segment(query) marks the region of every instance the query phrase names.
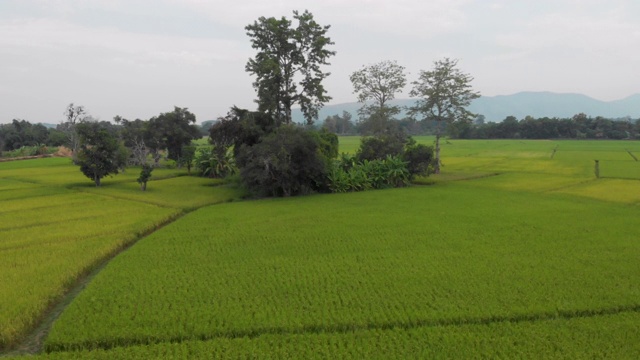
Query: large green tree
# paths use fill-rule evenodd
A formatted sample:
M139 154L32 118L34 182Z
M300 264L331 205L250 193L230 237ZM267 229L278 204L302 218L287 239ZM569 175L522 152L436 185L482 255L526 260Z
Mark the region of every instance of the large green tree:
M435 61L432 70L427 71L421 70L418 81L412 82L413 86L409 96L419 97L414 106L410 108L410 113L422 115L424 119L436 121L436 137L434 167L434 173L438 174L440 170L440 139L442 131L441 126L446 123L451 123L455 121L470 121L475 115L466 109L473 100L479 98L480 94L474 91L470 84L474 78L457 68L458 60L447 58Z
M181 108L176 106L172 112L162 113L159 116L151 118L148 122L144 131L145 143L153 153L157 154L161 150L166 149L168 152L167 158L180 162L183 146L191 144L191 140L198 138L200 135L199 127L195 125L196 119L195 115L186 108Z
M94 181L96 186L100 186L102 178L108 175L115 174L123 167L126 162L126 157L120 149L121 145L118 140L117 132L106 122L91 122L78 123L75 128L78 138L78 144L77 163L80 167L81 172L90 179Z
M291 109L294 104L298 104L306 120L310 125L317 118L319 109L332 98L327 95L322 82L330 73L322 71L321 67L328 64L328 59L336 53L326 48L334 43L326 35L330 26L322 26L317 23L310 12L305 11L301 14L296 10L293 17L298 23L294 27L292 21L282 17L281 19L260 17L257 21L245 27L253 48L257 50L257 54L246 63L246 71L257 77L253 84L258 96L259 111L268 113L280 123L292 123Z

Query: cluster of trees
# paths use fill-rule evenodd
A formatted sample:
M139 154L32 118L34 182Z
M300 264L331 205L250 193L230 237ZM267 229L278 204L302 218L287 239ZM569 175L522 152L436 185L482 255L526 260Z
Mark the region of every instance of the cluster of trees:
M232 168L223 166L232 162L239 169L240 179L249 191L258 196L290 196L306 194L313 192L338 192L355 191L407 185L413 176L427 174L433 159L433 149L429 146L415 144L411 137L402 132L391 132L363 138L359 149L354 157L343 155L338 158L338 139L336 134L293 123L286 124L266 113L258 111L254 112L234 107L225 118L221 119L210 128L211 163L223 165L216 174L223 176L233 173Z
M328 116L323 120L317 124L317 128L323 128L330 132L343 136L352 136L356 135L365 136L376 134L373 126L375 123L371 122L369 117L359 117L354 119L351 113L347 111L343 111L343 113ZM427 119L418 120L414 117L406 116L401 118L395 117L390 118L391 126L400 130L411 136L422 135L435 135L438 124L436 121ZM447 125L444 130L449 134L449 125Z
M66 138L65 134L61 131L57 129L51 129L41 124L33 124L25 120L15 119L10 123L6 124L0 124L0 152L16 150L25 147L59 146L65 144Z
M417 80L413 81L410 96L418 98L414 105L408 109L412 119L418 118L422 121L429 121L433 123L436 137L435 146L434 171L437 175L440 170L440 139L446 124L463 123L470 122L474 115L466 109L473 100L481 96L478 92L473 91L470 84L473 78L457 68L457 60L445 58L434 62L432 70L421 70ZM401 112L400 107L389 105L389 101L394 99L396 94L401 92L407 83L405 69L394 61L382 61L382 62L366 66L352 74L350 78L359 102L364 103L359 112L360 120L359 129L366 134L382 134L388 132L392 128L398 128L399 123L394 117ZM405 120L406 126L416 128L418 120Z
M514 138L531 139L554 139L558 138L569 139L640 139L640 119L635 120L629 119L607 119L599 116L594 118L582 113L575 115L571 118L535 118L528 116L518 121L514 116L508 116L500 123L485 123L483 117L479 116L473 123L456 124L449 129L450 136L457 138L480 139Z
M429 147L415 145L406 134L395 132L390 129L373 133L373 137L364 139L357 157L338 159L338 139L334 133L324 130L316 130L312 126L320 107L330 99L321 82L330 74L321 70L335 52L326 48L334 43L326 34L330 26L320 26L308 11L301 13L294 11L293 20L262 17L245 28L257 55L246 63L246 70L256 78L253 84L257 94L258 111L254 112L233 107L227 116L210 127L211 163L224 164L231 153L243 184L254 193L267 196L286 196L325 191L351 191L388 186L403 186L411 176L428 171L432 152ZM290 108L294 105L299 105L306 120L306 125L292 124ZM360 177L359 183L346 186L338 184L354 174ZM336 116L334 124L343 133L351 130L340 127L349 123ZM382 111L372 109L370 114L378 114ZM381 178L397 180L380 182Z
M65 112L67 120L59 126L66 136L66 143L72 151L74 163L79 166L83 174L100 186L103 177L121 172L128 165L141 166L141 172L138 181L144 191L154 167L159 165L162 156L175 161L179 166L185 164L190 168L196 149L190 145L192 140L200 137L200 129L195 125L196 117L185 108L175 107L173 111L164 113L147 120L138 119L130 121L119 116L114 117L115 124L105 121L97 121L86 115L86 111L83 107L70 104Z
M249 111L233 107L225 118L204 124L209 130L211 148L197 152L189 143L203 132L195 124L195 116L186 109L178 108L145 121L114 118L115 123L92 121L83 108L70 104L65 113L66 120L58 127L72 151L74 161L99 187L101 178L118 172L131 162L142 167L139 181L143 190L154 166L158 164L161 154L190 168L195 157L198 169L212 176L226 176L238 169L243 183L255 193L271 196L288 196L317 191L352 191L391 186L403 186L415 175L439 171L439 144L442 124L468 120L472 114L465 109L479 94L470 89L471 77L457 69L457 61L446 58L435 62L433 70L420 72L418 79L412 83L411 95L419 99L409 110L413 117L403 123L394 119L401 109L388 104L407 83L404 68L391 60L364 67L351 75L354 91L363 105L359 112L360 120L355 127L347 113L327 119L322 130L312 128L320 109L329 99L322 81L330 74L322 69L336 53L328 48L333 42L327 35L330 26L320 26L309 11L301 13L293 11L293 20L262 17L245 27L256 55L248 60L244 69L256 78L253 84L257 97L258 111ZM355 157L338 156L338 141L335 133L348 134L355 130L366 134ZM416 116L433 122L436 136L435 150L428 146L415 144L408 134L417 131L420 126ZM291 107L299 106L306 120L306 125L292 124Z
M624 118L610 119L599 116L593 117L581 113L569 118L544 117L539 119L528 116L520 120L513 116L509 116L500 122L485 122L484 116L479 115L472 121L456 121L446 124L445 132L450 138L483 139L518 138L527 139L554 139L558 138L571 139L640 139L640 119ZM371 133L367 119L363 121L352 120L352 115L346 111L341 115L328 116L318 127L339 135L367 135ZM410 135L435 135L438 124L435 120L425 119L419 120L409 117L398 119L392 119L392 126Z

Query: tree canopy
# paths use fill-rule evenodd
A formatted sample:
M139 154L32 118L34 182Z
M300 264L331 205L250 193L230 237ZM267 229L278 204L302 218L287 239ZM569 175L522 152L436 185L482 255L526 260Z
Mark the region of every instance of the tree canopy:
M146 126L145 137L145 144L153 150L168 149L168 158L179 162L182 155L182 149L184 145L189 145L192 140L198 137L200 133L199 128L195 125L196 119L195 115L186 108L182 108L175 106L172 112L162 113L158 116L151 118Z
M306 11L301 14L295 10L293 18L297 21L297 26L293 27L292 22L284 17L280 19L260 17L257 21L245 27L253 48L257 50L257 54L246 63L246 71L257 77L253 84L257 94L259 111L268 113L279 122L287 124L292 122L291 107L295 104L299 105L307 122L312 124L317 117L319 109L332 98L326 94L322 81L331 73L321 71L321 65L328 65L328 59L336 53L326 48L334 44L326 34L330 26L322 26L317 23L310 12Z
M396 93L400 93L406 84L405 68L396 63L398 62L386 60L372 65L364 66L359 70L351 74L350 79L354 88L353 92L357 95L358 101L364 104L360 111L361 115L369 115L375 113L381 114L385 117L397 114L400 109L396 106L388 106L387 102L394 99ZM366 101L373 101L373 105L366 105Z
M90 179L94 181L96 186L100 186L102 178L108 175L117 174L120 168L122 168L126 162L126 153L121 151L116 132L112 125L107 122L98 122L88 121L77 124L76 128L79 142L79 147L77 157L77 163L80 167L81 172Z

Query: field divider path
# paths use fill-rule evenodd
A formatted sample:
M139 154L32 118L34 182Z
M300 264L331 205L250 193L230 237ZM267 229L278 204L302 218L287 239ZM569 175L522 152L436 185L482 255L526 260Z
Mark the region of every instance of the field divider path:
M544 193L548 193L566 189L591 183L597 182L599 180L596 178L592 178L594 179L589 179L569 184L554 188L548 189L541 191Z
M590 318L615 315L626 313L640 313L640 304L636 304L608 308L579 310L562 310L554 312L548 312L512 315L499 315L486 317L438 319L419 319L407 322L399 321L380 323L371 323L363 325L348 324L322 325L309 325L294 329L283 327L268 327L258 328L248 331L221 332L202 335L161 338L133 339L125 338L67 344L58 346L53 345L45 349L46 353L92 350L108 350L133 346L150 345L165 343L179 344L188 341L208 341L218 339L239 339L244 338L255 339L265 335L303 335L326 334L341 334L365 331L378 330L382 331L395 329L408 330L431 327L453 327L507 323L531 323L563 319Z
M118 200L123 200L136 202L159 207L164 208L182 210L186 210L182 208L177 206L171 206L151 201L145 201L138 199L132 198L128 198L125 196L121 196L109 194L103 194L85 190L80 188L75 188L71 187L70 190L73 190L79 193L87 194L92 195ZM196 209L185 209L189 212Z

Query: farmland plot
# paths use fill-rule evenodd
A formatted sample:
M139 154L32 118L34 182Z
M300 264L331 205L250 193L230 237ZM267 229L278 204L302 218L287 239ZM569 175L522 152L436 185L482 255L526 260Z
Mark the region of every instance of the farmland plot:
M363 330L334 333L268 334L255 337L221 338L210 340L187 340L170 343L166 342L148 345L137 345L107 349L82 350L75 352L53 352L35 357L35 359L150 359L243 359L256 358L347 359L413 359L448 358L462 359L495 358L537 359L544 358L591 358L634 359L640 357L640 344L637 340L637 335L640 330L640 316L636 311L622 314L519 322L502 322L486 324L467 324L446 326Z
M64 312L53 327L41 358L390 358L638 358L640 354L640 273L637 231L640 177L631 169L638 164L630 154L640 154L639 142L589 141L452 140L443 144L443 174L418 181L437 186L225 204L200 209L146 238L110 262ZM15 171L0 170L0 200L18 209L24 204L32 217L52 209L36 199L68 197L68 203L79 202L87 195L166 209L191 209L207 204L203 196L218 204L233 198L234 192L201 179L178 177L152 183L148 194L137 191L133 173L115 177L99 190L81 183L64 186L65 171L51 167L57 175L42 181L38 170L16 165ZM594 178L594 157L600 160L601 179ZM22 230L34 227L33 220L20 220ZM350 138L348 152L356 150L358 138ZM47 230L71 231L59 223ZM430 144L433 138L417 137L418 142Z
M640 267L636 264L640 251L631 210L615 204L555 196L485 190L461 183L454 186L429 187L219 205L199 210L147 238L109 264L57 321L46 343L49 351L90 349L193 340L254 337L283 334L338 333L394 329L434 328L445 326L577 317L636 311L640 304Z
M147 193L136 190L134 170L124 175L106 179L103 187L96 189L67 159L49 158L0 163L0 285L0 349L12 346L39 322L47 310L65 294L78 278L86 274L102 261L154 229L189 210L207 204L226 201L239 197L237 191L223 187L212 187L213 181L187 177L177 183L173 178L151 182ZM175 176L176 170L159 169L158 176Z

